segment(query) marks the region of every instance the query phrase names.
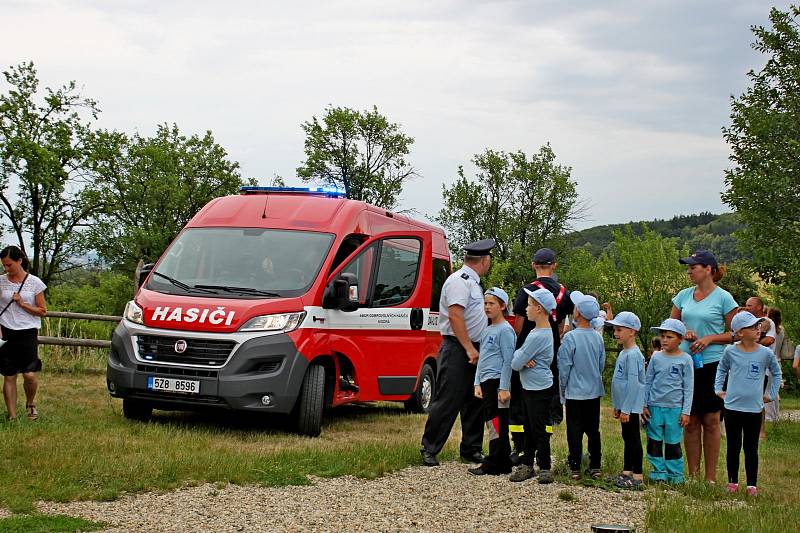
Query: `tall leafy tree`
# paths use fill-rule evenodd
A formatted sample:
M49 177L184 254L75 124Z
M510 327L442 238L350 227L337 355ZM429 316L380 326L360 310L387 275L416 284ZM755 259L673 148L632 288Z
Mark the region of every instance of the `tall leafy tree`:
M660 324L662 320L669 317L672 305L671 300L679 290L689 285L685 267L679 264L679 258L689 254L686 248L679 248L675 238L666 238L644 225L640 234L635 233L630 225L614 231L614 241L597 259L585 248L580 248L569 254L566 264L560 272L560 277L568 287L586 292L596 292L602 300L611 302L615 312L632 311L638 315L642 324L638 336L641 345L648 348L651 335L649 328Z
M723 129L725 138L730 146L732 167L725 174L726 189L721 196L738 214L745 227L738 232L741 248L751 253L755 269L767 280L794 284L800 289L800 255L800 121L800 8L791 5L786 12L773 7L770 13L771 27L753 26L752 31L755 37L752 47L766 56L766 65L757 72L752 70L747 74L752 84L743 94L731 100L731 125Z
M533 251L545 244L559 249L563 238L584 211L584 205L578 198L576 182L571 179L571 168L557 163L555 154L549 144L541 147L537 153L529 155L521 151L510 153L488 149L472 158L476 171L475 177L467 177L463 167L459 167L457 181L451 186L442 186L444 206L434 219L447 230L452 253L457 256L465 244L481 238L494 237L498 242L495 271L502 274L502 278L495 281L514 287L530 278L530 263Z
M47 283L63 270L70 267L75 256L85 250L79 229L101 206L100 199L93 187L92 176L86 172L85 161L91 155L87 140L91 132L91 123L97 118L99 110L95 101L80 94L74 80L57 89L47 88L41 94L36 69L31 61L2 72L10 90L0 95L0 212L3 228L14 236L17 245L25 251L31 260L31 271Z
M230 160L224 148L217 144L210 130L202 136L186 136L174 125L159 125L154 137L130 136L118 132L100 131L92 139L94 157L91 161L91 168L96 175L99 193L105 207L95 218L88 234L90 243L102 258L121 271L134 272L138 260L155 261L181 229L207 202L216 197L236 193L245 183L240 176L238 163Z
M359 111L343 107L328 107L321 118L314 117L301 125L306 137L304 145L305 160L297 170L298 175L305 181L343 188L348 198L360 200L388 209L396 208L405 182L416 176L416 172L407 160L414 139L402 132L398 124L392 123L373 106L372 110Z

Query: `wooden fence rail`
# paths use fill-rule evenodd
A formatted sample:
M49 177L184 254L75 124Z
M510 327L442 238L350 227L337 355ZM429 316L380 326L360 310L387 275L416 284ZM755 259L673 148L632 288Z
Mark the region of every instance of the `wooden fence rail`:
M120 322L122 320L123 316L111 316L107 315L91 314L68 312L48 311L46 316L53 318L61 318L85 320Z
M95 348L111 348L111 340L93 339L80 339L60 337L44 336L39 336L38 339L39 344L47 345L66 346L73 346ZM55 311L48 311L46 317L51 318L61 318L79 320L118 322L122 320L122 316L117 316Z

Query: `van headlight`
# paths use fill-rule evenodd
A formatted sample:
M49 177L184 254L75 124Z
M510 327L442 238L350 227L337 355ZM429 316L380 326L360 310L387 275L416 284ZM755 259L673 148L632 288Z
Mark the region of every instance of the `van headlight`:
M239 328L239 331L278 331L287 332L295 330L302 322L306 315L305 311L300 312L277 314L257 316L247 321L243 326Z
M126 319L132 322L143 325L144 324L143 319L143 310L133 301L129 301L125 308L124 315Z

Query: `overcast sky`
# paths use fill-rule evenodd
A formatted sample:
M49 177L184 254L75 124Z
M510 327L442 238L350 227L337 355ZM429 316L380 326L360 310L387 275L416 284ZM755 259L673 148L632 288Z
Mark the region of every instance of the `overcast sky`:
M151 135L158 123L175 122L187 134L210 131L240 165L242 174L266 184L276 173L296 185L295 170L304 157L301 123L330 105L364 109L373 105L415 139L410 159L422 177L406 185L401 206L434 215L441 207L441 185L454 181L458 167L486 148L533 153L550 141L560 163L571 166L580 196L592 206L580 227L726 209L719 199L728 153L720 128L728 122L730 97L748 87L747 70L761 67L765 59L751 49L751 24L767 24L771 3L758 1L562 2L516 1L258 1L77 1L1 0L0 68L33 59L43 85L56 86L73 79L102 107L100 126Z

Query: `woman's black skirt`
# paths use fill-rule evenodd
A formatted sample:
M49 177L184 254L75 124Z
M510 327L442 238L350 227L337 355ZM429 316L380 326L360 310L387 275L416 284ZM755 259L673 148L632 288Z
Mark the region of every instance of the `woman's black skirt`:
M0 372L4 376L12 376L20 373L39 372L42 368L42 363L38 356L38 329L34 328L21 330L15 330L0 326L2 337L6 342L0 349Z

